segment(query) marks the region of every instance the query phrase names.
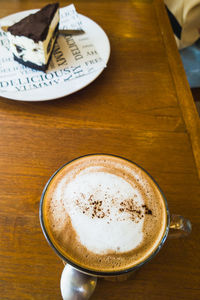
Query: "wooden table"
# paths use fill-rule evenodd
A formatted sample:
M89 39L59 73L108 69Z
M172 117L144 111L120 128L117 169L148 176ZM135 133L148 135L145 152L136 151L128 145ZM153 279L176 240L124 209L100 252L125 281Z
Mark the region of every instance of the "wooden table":
M1 189L0 210L0 299L44 299L61 299L59 285L63 264L48 245L40 229L38 210L41 193L46 182L51 174L64 163L78 156L90 153L101 152L111 153L123 156L138 163L151 173L165 193L171 212L181 214L189 218L193 225L193 233L186 239L168 240L159 254L139 271L135 277L124 282L116 283L100 280L92 300L153 299L200 299L200 284L199 280L200 260L200 220L199 216L200 202L200 188L198 176L200 172L200 129L199 120L162 1L141 0L123 1L80 0L75 2L77 10L100 24L106 32L111 42L111 55L108 66L98 79L86 88L72 95L58 100L36 103L14 101L0 98L0 185ZM1 0L0 18L22 10L41 7L49 1L33 1ZM69 3L60 1L61 7Z

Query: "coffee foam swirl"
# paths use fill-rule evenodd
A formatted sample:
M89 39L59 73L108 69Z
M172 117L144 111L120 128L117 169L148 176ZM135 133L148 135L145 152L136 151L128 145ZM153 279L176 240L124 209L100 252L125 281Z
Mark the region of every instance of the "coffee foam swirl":
M138 263L152 252L158 244L163 234L166 224L165 206L163 202L162 196L150 178L139 168L135 165L115 157L93 156L77 160L66 166L55 176L50 185L46 194L45 203L45 216L47 229L52 239L62 253L77 263L96 270L107 270L122 269L128 266Z
M130 251L139 245L143 238L142 228L143 226L143 218L138 218L137 214L134 218L128 211L123 208L122 204L131 201L133 202L133 206L141 207L144 203L139 192L132 187L128 182L116 175L98 171L99 168L94 167L94 168L85 169L84 172L80 173L76 178L66 185L64 180L58 185L58 189L61 189L63 195L62 199L67 212L68 212L73 226L81 243L90 251L101 254L106 253L109 251L122 252Z
M94 253L103 254L110 252L120 253L129 251L134 249L143 241L143 226L146 209L146 206L140 190L134 186L133 181L131 184L123 178L111 173L109 173L110 169L105 171L100 165L86 168L80 172L72 179L64 178L60 181L55 190L55 199L62 199L63 204L70 218L73 227L81 244Z

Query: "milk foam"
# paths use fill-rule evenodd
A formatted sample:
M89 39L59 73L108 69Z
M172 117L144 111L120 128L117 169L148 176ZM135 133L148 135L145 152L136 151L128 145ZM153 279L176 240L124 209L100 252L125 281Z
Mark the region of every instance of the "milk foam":
M101 254L112 253L123 253L135 249L143 240L143 225L145 216L144 211L144 201L140 190L134 186L134 183L130 183L118 175L110 173L106 171L102 171L102 167L94 166L90 166L77 174L72 178L64 177L59 183L54 191L53 199L62 199L63 204L71 220L72 225L81 244L94 253Z

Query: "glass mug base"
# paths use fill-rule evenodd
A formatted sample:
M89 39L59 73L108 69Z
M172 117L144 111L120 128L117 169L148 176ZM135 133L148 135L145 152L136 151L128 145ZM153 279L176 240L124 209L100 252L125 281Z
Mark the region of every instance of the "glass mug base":
M83 289L74 288L75 284L80 285L83 283L86 288L85 294L87 297L81 299L88 299L94 290L97 282L97 277L102 277L106 280L113 281L123 281L133 277L136 271L155 256L159 251L167 238L170 227L171 227L173 232L172 237L178 237L188 235L191 231L191 225L190 221L181 216L173 215L171 217L171 225L170 222L170 216L166 199L160 188L153 178L143 168L132 162L124 158L118 156L106 154L91 154L76 159L66 164L56 171L47 183L43 192L40 203L40 221L43 232L48 242L53 249L67 265L65 267L61 279L61 289L64 300L72 299L72 295ZM123 165L125 172L121 173L119 171L120 176L124 176L124 173L129 172L128 170L132 168L137 176L142 176L146 178L149 185L152 185L152 189L154 189L159 196L160 202L164 208L165 213L163 215L166 219L164 228L161 236L159 242L149 255L138 263L126 269L113 271L102 271L97 268L93 269L87 268L73 262L60 250L49 231L48 222L47 206L48 200L48 195L52 193L52 186L54 189L57 178L60 180L59 176L63 176L64 172L69 169L73 171L77 168L77 164L81 163L99 161L110 164L113 167L118 166L119 164ZM141 205L141 209L136 209L133 211L137 212L137 216L141 217L141 211L143 208L143 212L152 215L151 210L145 205ZM125 211L130 212L130 208ZM93 177L90 176L91 182ZM121 205L121 210L124 209Z
M130 279L134 278L139 270L133 270L135 271L131 271L125 274L118 275L114 276L98 276L98 278L104 280L114 282L122 282L127 280ZM65 267L67 264L66 262L62 260L62 261ZM89 275L88 273L87 275Z
M135 277L136 273L137 275L138 270L134 270L136 271L128 272L128 273L115 276L97 276L100 278L107 281L116 282L122 282L134 277ZM67 264L66 262L62 260L62 261L65 267ZM87 275L89 275L88 273Z

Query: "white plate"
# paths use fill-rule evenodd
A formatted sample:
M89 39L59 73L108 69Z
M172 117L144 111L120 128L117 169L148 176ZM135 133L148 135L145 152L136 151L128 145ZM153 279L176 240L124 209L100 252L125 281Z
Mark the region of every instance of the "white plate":
M0 91L0 96L11 99L15 100L24 101L41 101L57 99L58 98L69 95L85 87L95 80L102 72L104 69L103 67L95 71L82 77L71 80L65 83L63 82L56 86L35 89L35 90L19 92L14 92ZM88 17L78 14L81 20L85 31L89 36L96 49L103 61L107 64L110 54L110 45L109 40L106 34L100 26ZM33 13L37 10L29 10L10 15L0 20L2 24L11 24L17 21L31 13ZM0 46L0 49L4 46Z

